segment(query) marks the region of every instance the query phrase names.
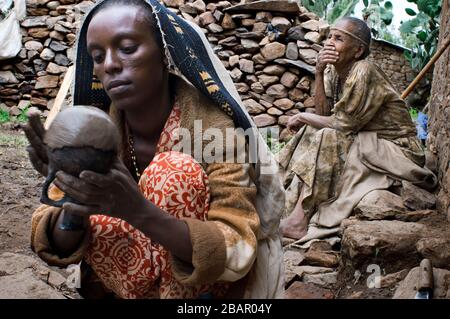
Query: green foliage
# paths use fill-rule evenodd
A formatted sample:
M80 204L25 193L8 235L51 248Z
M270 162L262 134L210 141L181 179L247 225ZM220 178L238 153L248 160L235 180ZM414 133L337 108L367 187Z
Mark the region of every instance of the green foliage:
M270 130L268 130L266 134L262 134L262 136L266 143L270 151L274 154L278 153L285 145L287 143L283 142L280 142L278 135L274 136L272 136L272 131Z
M19 115L15 116L11 116L8 111L0 109L0 124L6 123L9 122L13 122L24 123L28 121L28 117L27 114L31 105L32 104L30 104L23 109L22 109Z
M408 0L408 2L416 4L419 12L417 12L410 8L406 8L405 10L407 14L414 17L410 20L403 22L400 28L400 30L404 43L411 48L411 52L405 51L405 56L414 70L419 71L426 65L436 51L437 47L439 32L439 17L441 10L441 0Z
M365 6L363 10L363 18L368 24L371 28L372 33L374 37L384 39L390 41L396 41L395 37L391 31L390 33L388 26L390 26L392 22L393 16L393 7L392 2L388 1L380 0L372 0L370 1L363 1Z
M360 0L343 0L341 1L337 1L329 11L327 21L332 24L344 17L349 15L353 12L356 5L359 1Z
M405 10L407 14L411 16L415 16L416 14L417 13L413 10L409 8L406 8Z
M325 19L326 19L327 9L332 0L305 0L301 2L303 6L308 9L308 11L312 12Z
M27 107L23 109L19 115L17 117L17 121L21 123L27 122L28 118L27 114L29 109L29 106L27 106Z
M279 142L279 140L277 139L269 138L268 137L267 144L271 152L274 154L278 153L285 145L287 143L283 142Z
M419 110L416 108L412 107L410 108L409 109L409 113L411 117L411 118L413 121L417 121Z
M341 18L349 15L353 12L355 7L359 0L302 0L302 5L306 7L309 11L313 12L324 19L329 23L332 24Z
M9 113L7 111L0 109L0 124L2 124L10 121L11 119Z

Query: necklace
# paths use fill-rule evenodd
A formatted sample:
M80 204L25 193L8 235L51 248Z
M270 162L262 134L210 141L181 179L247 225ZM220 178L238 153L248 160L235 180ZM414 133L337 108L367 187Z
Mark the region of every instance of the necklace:
M130 156L132 160L136 175L139 181L141 175L139 172L138 166L135 153L134 145L134 141L133 136L130 129L129 134L129 144Z
M339 94L341 89L341 82L339 76L337 76L335 80L335 84L333 98L333 105L334 105L338 102L339 98Z

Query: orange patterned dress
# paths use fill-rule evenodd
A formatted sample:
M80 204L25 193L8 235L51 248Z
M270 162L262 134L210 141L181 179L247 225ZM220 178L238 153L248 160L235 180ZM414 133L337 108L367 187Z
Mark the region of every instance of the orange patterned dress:
M94 215L90 217L91 229L91 240L86 257L86 262L90 265L105 287L111 290L120 298L197 298L205 292L213 292L215 296L223 295L226 285L220 284L188 287L179 283L173 276L168 251L123 220L102 215ZM175 104L158 142L156 156L144 171L139 182L140 189L146 198L168 213L179 218L193 218L201 220L206 220L209 207L210 195L208 177L199 163L190 156L182 153L170 151L176 142L175 131L179 128L181 109Z

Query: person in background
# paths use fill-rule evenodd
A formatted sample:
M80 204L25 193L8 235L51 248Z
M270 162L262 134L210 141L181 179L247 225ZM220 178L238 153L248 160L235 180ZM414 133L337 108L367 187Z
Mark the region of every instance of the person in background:
M419 184L424 187L434 187L436 179L432 172L423 167L425 162L424 151L420 142L416 136L416 130L405 103L400 97L383 71L375 64L366 60L370 52L371 31L364 21L351 17L344 17L331 28L323 49L318 54L316 66L315 97L315 113L299 113L290 119L288 127L297 133L279 153L279 162L284 174L284 183L286 190L285 218L281 222L280 230L284 236L297 239L299 243L306 243L313 239L329 237L338 232L341 221L349 216L362 197L375 189L387 189L403 180Z

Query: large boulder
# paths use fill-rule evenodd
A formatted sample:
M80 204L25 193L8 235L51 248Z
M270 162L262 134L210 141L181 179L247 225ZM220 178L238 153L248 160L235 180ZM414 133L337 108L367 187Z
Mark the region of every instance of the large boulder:
M356 266L365 263L370 262L374 259L387 261L392 260L400 261L412 258L414 260L418 259L417 252L415 246L416 242L426 234L427 228L423 225L416 223L412 223L397 221L386 221L348 221L343 223L342 254L341 258Z
M363 197L354 210L355 214L358 218L370 220L379 220L392 218L400 214L404 213L406 209L403 204L402 198L395 194L385 190L374 190Z
M445 268L450 269L450 240L443 238L423 238L417 242L416 247L421 256L424 258L430 259L434 267Z
M409 182L404 181L402 184L403 185L401 194L403 199L404 205L409 208L413 210L417 210L432 209L436 207L436 199L434 195L423 189L416 186Z

